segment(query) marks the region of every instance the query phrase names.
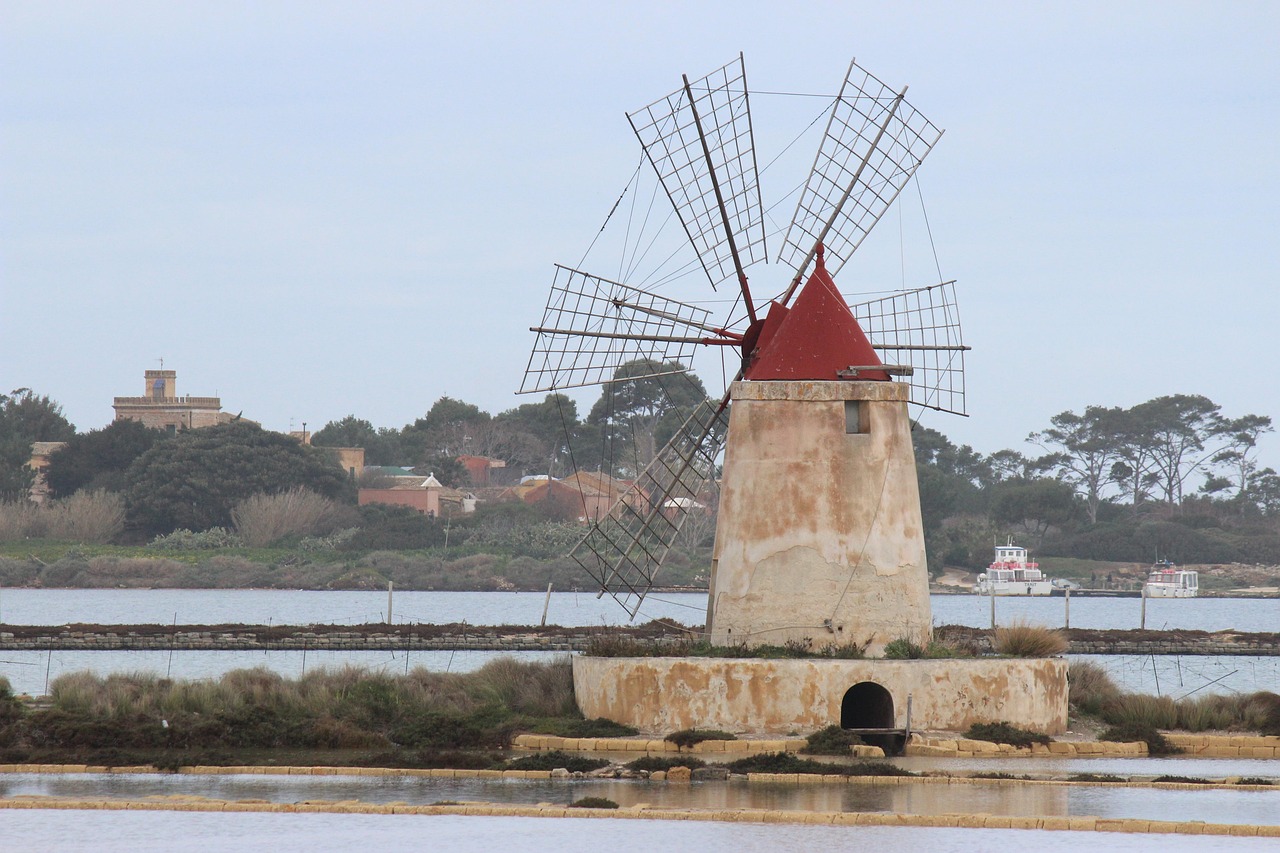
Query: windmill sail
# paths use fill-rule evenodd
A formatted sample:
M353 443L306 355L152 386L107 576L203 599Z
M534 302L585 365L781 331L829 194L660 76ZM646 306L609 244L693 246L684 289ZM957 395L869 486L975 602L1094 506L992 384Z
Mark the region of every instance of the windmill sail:
M910 366L915 369L908 379L910 386L910 402L923 407L965 415L964 354L969 348L963 344L962 334L953 281L896 293L886 297L854 304L850 308L870 341L886 362Z
M656 366L653 372L627 375L629 379L678 372L665 367L677 363L688 365L702 333L711 329L707 310L557 264L556 274L540 325L532 328L537 336L519 393L530 393L608 383L622 364L643 361Z
M713 288L727 279L739 277L735 259L743 268L766 258L765 233L744 66L741 54L738 59L628 116L631 125L681 221Z
M899 94L853 62L834 104L815 162L779 252L778 261L794 268L798 277L803 275L817 243L825 245L827 269L834 277L854 253L943 133L904 99L905 89Z
M569 554L582 568L634 618L654 582L655 576L690 512L699 511L727 430L727 410L719 403L709 400L700 404L641 474L634 486L619 499L606 516L596 521Z

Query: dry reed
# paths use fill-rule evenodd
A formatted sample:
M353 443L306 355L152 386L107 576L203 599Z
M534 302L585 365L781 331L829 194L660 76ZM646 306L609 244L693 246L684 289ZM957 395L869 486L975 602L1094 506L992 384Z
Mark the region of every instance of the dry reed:
M319 536L330 533L342 524L345 514L333 500L301 487L294 488L275 494L259 494L251 496L235 506L231 515L237 532L246 545L253 547L264 547L290 537Z
M1008 625L997 628L993 640L993 648L996 653L1016 657L1048 657L1064 654L1070 645L1065 636L1059 631L1042 626L1032 625L1024 621L1016 621Z

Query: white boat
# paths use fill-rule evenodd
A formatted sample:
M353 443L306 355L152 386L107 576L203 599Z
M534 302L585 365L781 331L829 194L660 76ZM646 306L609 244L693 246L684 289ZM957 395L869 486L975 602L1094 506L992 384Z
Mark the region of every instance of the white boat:
M1049 596L1054 586L1041 572L1037 563L1028 561L1028 549L1015 545L1011 536L1004 546L996 546L994 559L986 573L979 574L974 593L982 595L1013 596Z
M1167 560L1160 560L1153 566L1143 590L1146 597L1153 598L1189 598L1198 596L1198 571L1179 569Z

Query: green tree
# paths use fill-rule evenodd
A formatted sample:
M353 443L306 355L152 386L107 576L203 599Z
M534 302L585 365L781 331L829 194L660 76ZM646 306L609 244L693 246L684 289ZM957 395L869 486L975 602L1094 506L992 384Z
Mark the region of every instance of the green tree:
M470 484L469 472L457 457L438 456L424 459L422 463L412 469L413 473L423 476L433 476L444 486L453 488L466 486Z
M1081 415L1067 410L1052 417L1050 428L1030 434L1026 440L1050 452L1036 461L1035 465L1040 470L1053 472L1061 482L1068 484L1083 500L1090 524L1097 523L1099 506L1105 498L1107 487L1114 484L1116 476L1125 469L1116 467L1122 461L1123 443L1123 413L1121 409L1090 406Z
M604 470L612 469L617 475L634 477L651 462L661 447L670 439L698 405L709 399L704 384L682 364L675 361L662 363L647 359L637 359L621 365L588 415L587 422L602 428L606 435L602 436L601 445L609 455Z
M126 419L115 421L103 428L72 436L64 447L51 455L46 472L46 480L54 497L67 497L82 489L124 492L126 485L126 473L131 464L158 441L168 437L168 433L162 430L148 428L138 421Z
M26 499L34 479L34 473L28 466L32 452L32 443L40 441L66 441L75 434L75 429L62 413L61 407L46 395L37 395L28 388L19 388L6 395L0 393L0 500Z
M426 415L403 428L400 435L403 457L400 464L417 465L423 460L445 456L454 457L465 454L486 455L484 447L476 447L476 437L480 427L489 423L491 416L474 405L444 395L436 401Z
M525 404L503 412L493 418L490 428L506 432L507 455L500 457L525 473L548 473L554 477L570 472L571 443L579 427L576 402L562 394L548 394L542 402Z
M1212 457L1212 462L1227 469L1230 473L1225 487L1235 486L1236 490L1236 500L1247 502L1251 481L1257 472L1256 452L1258 440L1262 435L1273 431L1271 417L1255 415L1247 415L1223 423L1220 432L1226 442L1226 447Z
M313 446L335 447L359 447L365 450L365 461L367 465L383 466L398 465L401 461L399 430L388 428L375 429L371 423L352 414L338 421L331 421L312 435L311 442Z
M1131 416L1145 424L1144 432L1153 464L1152 471L1164 495L1165 504L1172 507L1181 504L1185 482L1219 452L1220 446L1209 447L1210 442L1224 433L1224 421L1220 414L1220 406L1202 395L1178 395L1156 398L1131 409Z
M185 432L156 444L134 462L127 475L127 500L131 523L151 534L167 533L179 527L201 531L215 526L230 526L232 507L253 494L282 492L298 485L337 500L352 501L354 488L345 473L323 449L308 447L285 435L265 430L243 420Z
M1056 480L1043 479L1008 481L994 487L991 502L991 519L999 524L1009 526L1020 526L1036 538L1035 548L1042 546L1044 536L1050 527L1060 527L1070 521L1075 511L1075 492L1070 485Z

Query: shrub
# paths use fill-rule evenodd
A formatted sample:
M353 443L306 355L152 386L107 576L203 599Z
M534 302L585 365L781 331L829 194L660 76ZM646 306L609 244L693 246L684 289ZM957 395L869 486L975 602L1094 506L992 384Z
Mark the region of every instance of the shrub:
M794 755L786 753L771 753L751 756L731 762L727 766L731 773L794 773L855 776L901 776L906 777L919 775L900 768L892 764L876 762L856 762L849 764L835 764L799 758Z
M1064 654L1070 646L1066 637L1058 631L1041 626L1031 625L1022 621L1017 621L1009 625L997 628L993 640L993 649L998 654L1015 657L1049 657Z
M443 545L445 540L445 524L438 519L430 519L411 508L405 507L375 504L360 507L361 524L355 534L340 544L339 549L345 551L387 550L392 551L426 549ZM455 529L451 544L460 539Z
M1256 728L1264 735L1280 736L1280 695L1269 692L1262 692L1253 695L1251 705L1256 706L1259 723Z
M212 550L224 548L239 547L242 543L235 534L221 527L212 527L199 533L183 528L178 529L167 535L156 536L147 546L158 550L175 551Z
M650 772L667 771L674 767L681 766L691 769L696 769L706 766L706 762L693 756L672 757L662 756L650 756L646 755L631 762L626 765L629 770Z
M44 510L47 515L47 536L59 540L99 544L111 542L122 532L125 523L126 511L123 496L118 493L97 490L91 492L79 491L67 498L49 503Z
M1196 777L1191 777L1176 775L1163 775L1153 778L1153 782L1177 783L1206 785L1211 784L1207 779Z
M1122 694L1104 668L1097 664L1086 661L1072 661L1068 668L1069 702L1082 714L1099 715L1106 704L1116 699Z
M898 638L887 644L884 651L884 658L889 659L941 659L956 657L956 650L949 645L931 640L925 647L907 638Z
M521 662L512 656L503 656L492 660L470 675L473 693L487 702L496 702L519 714L542 717L578 715L573 693L572 668L564 662L532 663Z
M1076 782L1123 782L1128 781L1126 778L1111 774L1078 773L1068 776L1067 781Z
M541 752L508 761L504 768L515 770L552 770L561 768L574 772L588 772L608 766L610 762L604 759L592 758L573 755L559 750L547 752Z
M261 493L253 495L236 504L231 511L231 518L238 534L245 544L251 547L264 547L290 537L319 536L331 533L351 518L351 514L331 499L299 486L274 494Z
M807 754L834 755L846 756L850 754L852 746L864 742L857 734L846 731L837 725L832 725L809 735L806 739L806 745L802 751Z
M569 808L588 808L615 809L619 808L618 803L609 799L600 797L584 797L569 804Z
M1036 743L1046 745L1052 742L1052 738L1045 734L1034 732L1016 727L1004 721L993 723L983 723L971 725L965 735L968 739L1007 744L1019 748L1028 747Z
M1016 775L1005 772L989 771L972 773L970 778L978 779L1001 780L1029 780L1033 777L1026 775Z
M1167 696L1153 696L1145 694L1123 694L1104 705L1101 713L1102 719L1116 727L1131 724L1148 728L1165 730L1177 728L1179 719L1178 708L1172 698Z
M682 748L690 747L702 742L712 740L736 740L737 736L728 732L717 730L687 729L668 734L663 740L671 742Z
M1141 741L1146 743L1149 756L1163 756L1181 754L1182 750L1173 744L1158 731L1154 726L1138 722L1130 722L1111 726L1100 735L1100 740L1116 742L1128 742Z
M592 720L554 719L541 722L532 728L533 732L572 738L613 738L634 736L639 733L637 728L602 718L597 718Z
M1235 783L1241 785L1250 785L1271 786L1277 783L1273 780L1260 777L1242 777Z
M0 502L0 541L17 541L32 538L43 538L45 534L45 524L47 516L41 512L39 506L26 499L12 501Z

